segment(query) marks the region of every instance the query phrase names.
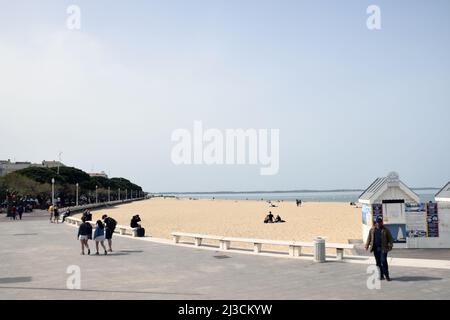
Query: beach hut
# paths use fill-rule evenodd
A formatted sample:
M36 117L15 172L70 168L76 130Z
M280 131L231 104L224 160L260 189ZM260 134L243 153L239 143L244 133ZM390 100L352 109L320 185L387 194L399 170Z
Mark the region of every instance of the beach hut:
M399 248L450 248L450 182L439 191L435 197L436 202L421 203L419 196L400 180L398 174L393 172L386 177L377 179L359 196L359 201L362 205L362 225L363 239L365 240L374 221L378 216L382 217L384 224L391 232L395 240L394 247Z
M436 230L433 237L428 239L427 247L438 248L450 248L450 181L435 195L435 200L437 204L437 209L435 215L431 216L430 214L428 220L431 220L431 223L436 225Z
M362 228L363 240L367 239L369 231L377 217L382 217L384 224L391 232L395 240L394 247L407 247L407 243L406 212L413 210L420 210L421 206L419 196L415 193L404 183L400 179L398 173L392 172L386 177L378 178L360 195L359 202L362 206Z
M435 200L440 203L450 203L450 182L448 182L435 196Z

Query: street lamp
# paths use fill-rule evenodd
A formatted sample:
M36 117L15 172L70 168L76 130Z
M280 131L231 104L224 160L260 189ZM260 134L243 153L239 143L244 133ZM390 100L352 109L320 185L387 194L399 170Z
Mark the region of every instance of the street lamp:
M54 201L55 203L54 198L54 188L55 180L53 177L51 181L52 183L52 204L54 207Z
M125 194L125 200L129 199L128 198L128 196L127 189L124 191L126 191Z
M98 190L97 192L98 187L97 184L95 188L96 196L96 203L98 203Z
M76 206L78 206L79 190L79 183L76 183Z
M120 202L120 187L118 190L118 199Z
M108 187L108 202L112 201L110 199L110 187Z

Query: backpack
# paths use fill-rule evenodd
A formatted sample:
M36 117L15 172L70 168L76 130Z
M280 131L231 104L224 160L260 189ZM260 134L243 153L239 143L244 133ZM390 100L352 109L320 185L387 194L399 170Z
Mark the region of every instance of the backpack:
M108 217L105 221L106 224L109 230L110 229L112 231L114 230L117 224L116 220L110 217Z

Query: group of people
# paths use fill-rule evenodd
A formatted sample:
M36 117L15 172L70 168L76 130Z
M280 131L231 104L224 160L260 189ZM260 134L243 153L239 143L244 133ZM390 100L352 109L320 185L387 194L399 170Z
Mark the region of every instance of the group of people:
M302 204L302 200L300 199L296 199L296 203L297 207L301 206Z
M102 216L102 220L97 220L95 224L95 228L94 232L91 224L92 220L92 215L89 210L85 210L81 219L82 223L79 227L77 237L81 245L81 254L84 255L86 248L88 256L91 253L89 245L89 240L94 240L96 247L96 255L99 255L99 246L101 245L104 250L104 255L107 255L108 251L112 252L112 237L118 222L111 217L107 216L106 214ZM139 215L134 215L131 220L130 225L131 228L136 228L136 237L144 237L145 233L145 229L139 224L141 220ZM108 250L106 248L104 241L106 240L108 244Z
M22 216L25 211L25 207L22 205L17 205L19 206L12 205L14 206L9 207L7 211L7 217L10 217L10 220L22 220Z
M284 223L285 221L278 215L277 215L274 220L274 216L270 210L269 213L266 217L265 216L264 223Z
M60 214L58 206L56 205L51 204L48 209L49 215L50 213L50 223L56 223L56 225L59 221L59 218Z
M94 240L96 247L96 255L99 255L99 246L101 245L104 250L104 255L107 255L108 252L112 252L112 238L115 228L117 224L116 220L111 217L108 217L106 214L102 216L102 220L97 220L95 224L95 229L93 235L92 234L93 229L91 224L92 218L92 214L89 212L85 212L82 217L82 222L80 226L79 226L77 238L80 242L81 246L81 255L85 255L85 248L87 249L87 253L89 256L91 252L89 245L89 240ZM103 242L107 239L108 246L108 250Z

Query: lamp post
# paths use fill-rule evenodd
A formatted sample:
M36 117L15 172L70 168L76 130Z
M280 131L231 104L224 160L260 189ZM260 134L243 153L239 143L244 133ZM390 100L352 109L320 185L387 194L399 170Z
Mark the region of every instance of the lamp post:
M112 201L110 199L110 187L108 187L108 202Z
M52 183L52 204L54 207L54 188L55 180L53 177L51 181Z
M79 197L79 183L76 183L76 206L78 206L79 202L78 203L79 199L78 201Z
M124 191L126 191L125 194L125 200L128 200L128 196L127 189Z
M118 199L120 202L120 187L118 190Z
M98 202L98 188L97 184L95 188L96 198L96 205Z

